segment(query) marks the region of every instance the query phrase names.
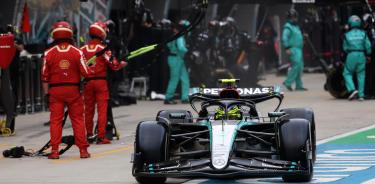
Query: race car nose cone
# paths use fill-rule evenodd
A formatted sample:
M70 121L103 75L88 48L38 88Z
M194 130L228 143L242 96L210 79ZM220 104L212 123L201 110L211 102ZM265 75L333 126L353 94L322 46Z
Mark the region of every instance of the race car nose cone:
M233 124L222 123L221 121L216 121L212 122L212 153L211 157L212 165L215 169L223 169L227 166L230 153L232 149L233 143L234 138L237 126Z
M213 165L221 167L221 166L225 166L226 162L224 159L218 159L214 160L214 161Z

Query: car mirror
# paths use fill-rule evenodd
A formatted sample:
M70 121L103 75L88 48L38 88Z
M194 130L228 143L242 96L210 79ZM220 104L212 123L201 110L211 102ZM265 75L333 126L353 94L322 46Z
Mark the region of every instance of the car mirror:
M283 116L287 113L284 112L268 112L268 116L271 118L275 118Z
M169 116L171 119L185 119L186 118L186 114L184 113L170 113Z

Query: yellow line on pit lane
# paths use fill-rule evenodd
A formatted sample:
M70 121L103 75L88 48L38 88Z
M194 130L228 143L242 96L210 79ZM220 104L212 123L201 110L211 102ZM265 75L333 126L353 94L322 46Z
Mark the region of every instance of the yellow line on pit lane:
M130 145L120 148L106 151L97 153L91 153L91 158L87 158L90 159L94 159L99 158L110 155L121 152L128 151L132 149L133 149L133 145ZM61 159L61 156L59 160L53 160L52 163L59 164L67 163L72 161L81 160L83 160L77 156L74 157L62 158Z
M11 146L11 144L3 143L5 144L0 144L0 148L5 147Z

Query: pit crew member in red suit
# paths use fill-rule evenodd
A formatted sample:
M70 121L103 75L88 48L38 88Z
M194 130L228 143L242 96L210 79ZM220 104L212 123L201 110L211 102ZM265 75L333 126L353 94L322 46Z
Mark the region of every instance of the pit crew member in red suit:
M90 66L90 69L94 71L95 75L89 77L85 79L84 95L85 111L85 121L87 133L88 138L94 135L93 134L94 125L93 120L95 112L95 105L97 105L98 118L97 122L98 132L96 144L110 144L111 142L105 136L106 132L107 118L107 110L109 97L109 93L107 81L107 71L108 67L113 70L119 70L128 64L124 61L118 62L117 59L112 56L111 51L106 51L103 55L96 57L94 64ZM92 58L96 53L100 51L106 47L105 41L108 31L107 25L102 22L97 22L89 26L89 33L90 39L88 43L81 48L82 51L87 59Z
M89 70L86 64L86 60L81 50L75 47L72 40L73 36L72 28L69 23L63 21L54 23L52 30L51 35L54 40L54 46L46 50L44 54L43 63L42 74L43 88L48 97L50 113L50 125L51 147L52 147L51 154L47 157L50 159L59 159L59 144L61 143L62 133L62 122L64 114L64 107L67 106L70 119L71 119L75 138L75 143L80 151L80 158L89 158L90 156L87 150L89 145L86 139L86 131L84 123L84 111L83 100L81 96L79 84L81 79L81 76L88 77L91 72Z

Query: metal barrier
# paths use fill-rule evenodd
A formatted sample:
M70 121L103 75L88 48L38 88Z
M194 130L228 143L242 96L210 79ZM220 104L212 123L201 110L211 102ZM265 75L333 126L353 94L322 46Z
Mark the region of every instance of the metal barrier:
M41 73L42 61L40 53L35 55L29 55L20 57L19 64L19 75L17 83L18 87L17 94L17 112L21 114L39 112L47 108L44 97L45 95L42 90L41 77Z
M46 103L45 95L42 88L41 75L41 70L43 62L40 54L30 54L25 56L21 56L18 62L18 78L15 82L16 87L14 86L12 88L17 88L15 96L17 100L16 107L18 114L29 114L48 110L48 107ZM135 94L127 89L123 89L123 87L117 87L116 91L110 94L116 93L118 97L117 98L122 102L118 105L127 105L136 103L136 99ZM146 94L148 84L145 85L147 86L143 86L143 96L147 95ZM15 80L14 78L10 80Z

